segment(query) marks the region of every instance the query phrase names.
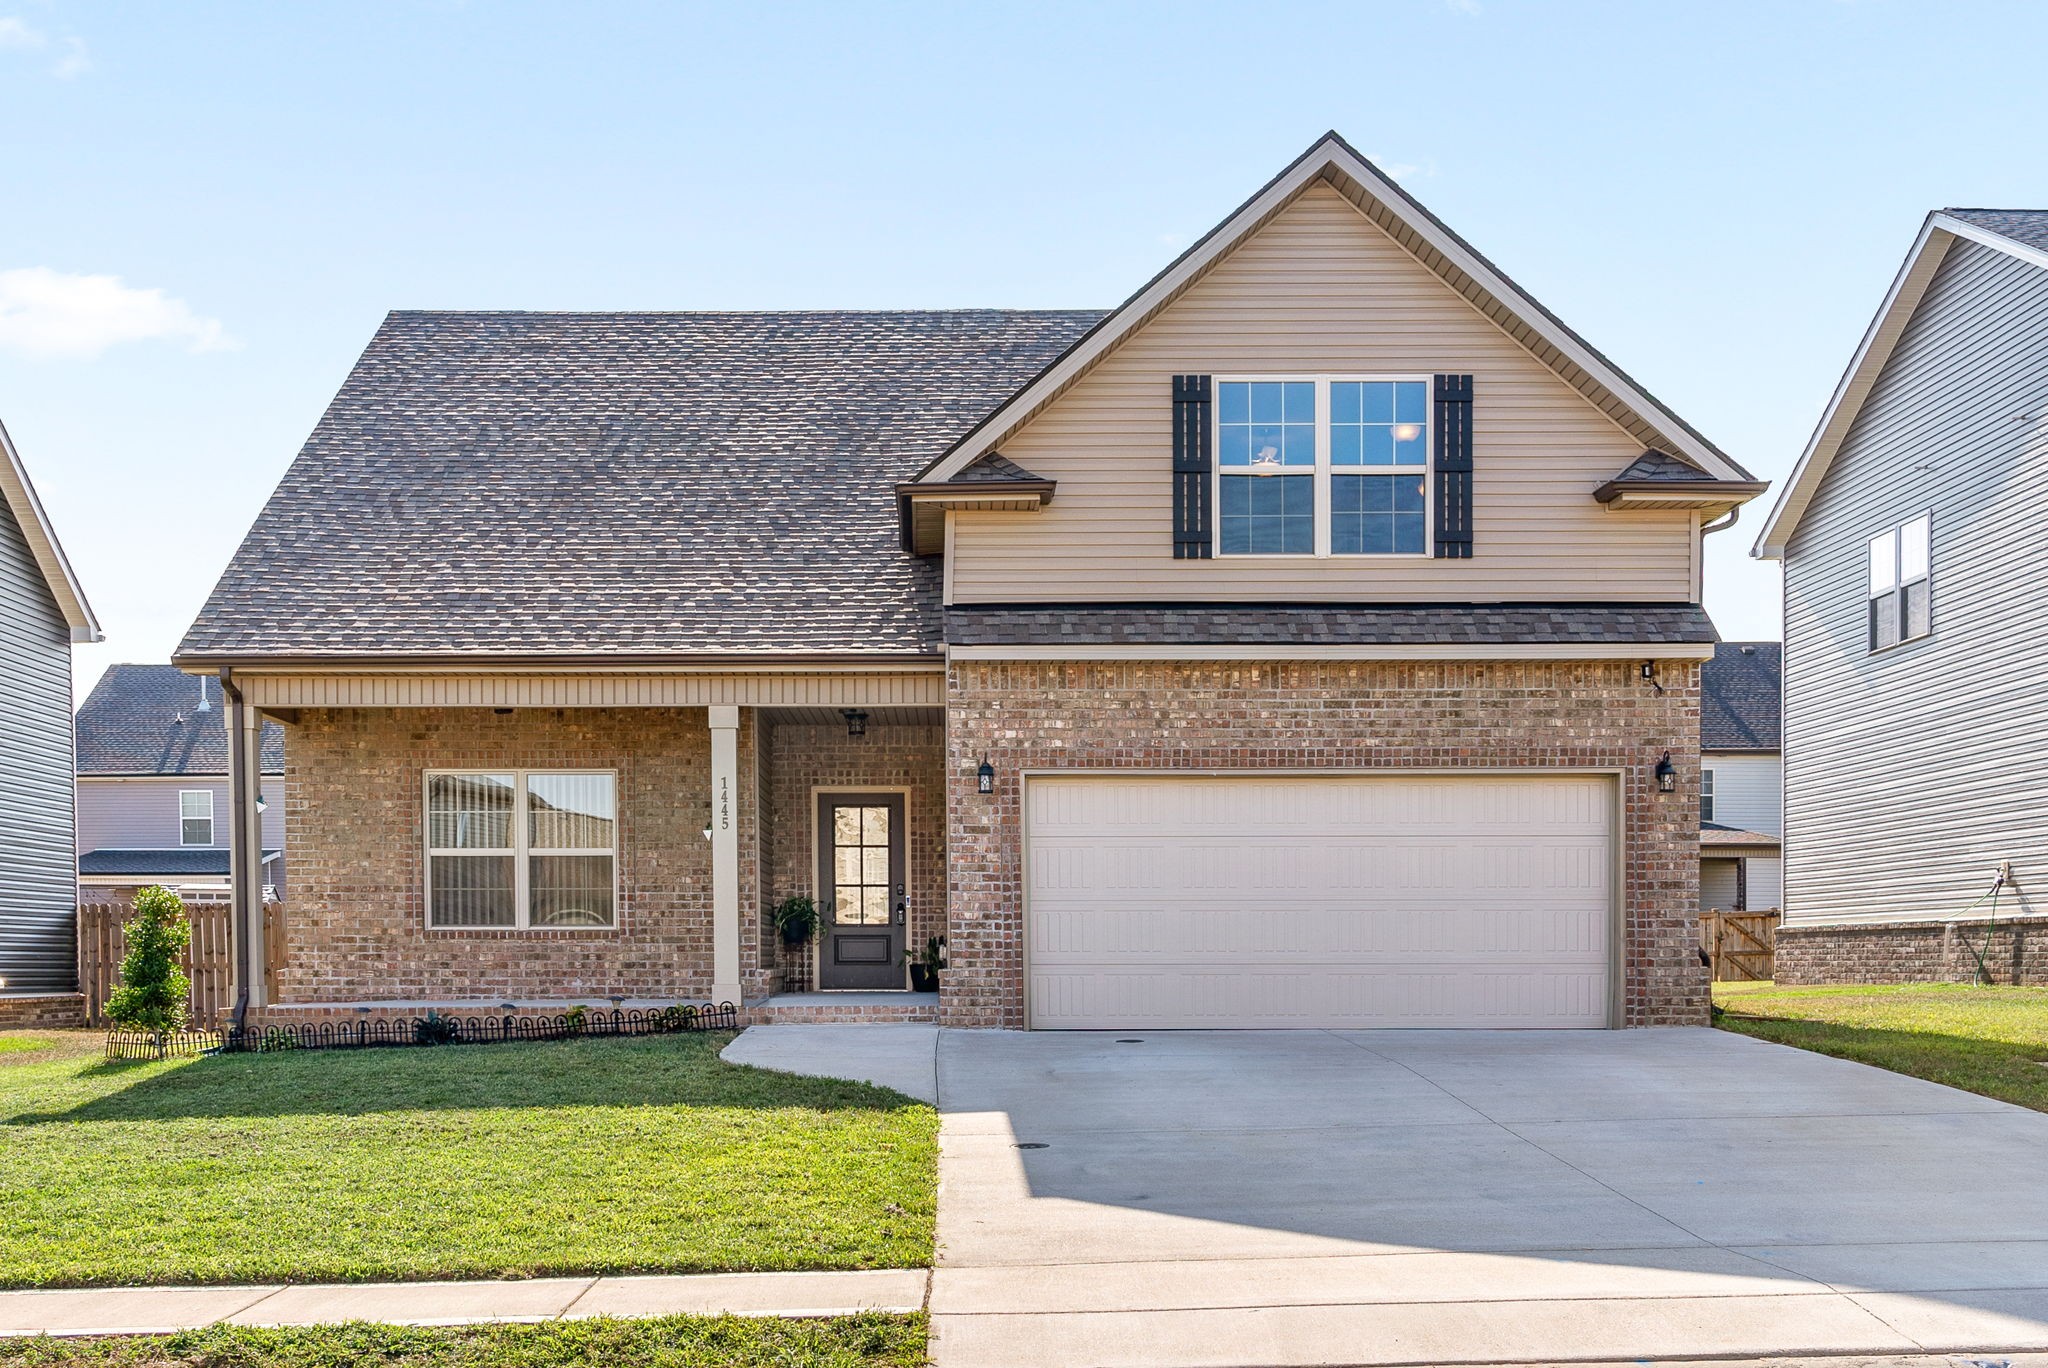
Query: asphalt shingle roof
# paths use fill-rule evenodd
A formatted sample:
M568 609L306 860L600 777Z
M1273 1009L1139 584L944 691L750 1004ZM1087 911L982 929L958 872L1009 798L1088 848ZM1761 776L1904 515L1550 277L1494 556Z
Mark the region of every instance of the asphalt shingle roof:
M1966 208L1948 208L1941 212L1963 221L1999 234L2026 246L2048 250L2048 210L2025 210Z
M229 773L229 737L218 683L184 673L168 664L118 664L109 666L75 714L77 771L85 775L224 775ZM284 728L277 723L264 724L261 766L266 773L281 773L284 766ZM197 710L203 696L208 710Z
M951 606L945 609L947 642L963 646L1034 645L1070 646L1244 644L1277 645L1706 644L1717 638L1704 609L1692 604L1531 604L1438 604L1322 605L1171 604L1075 604Z
M231 853L228 849L195 848L139 849L104 848L83 853L80 858L80 874L104 876L140 875L186 876L230 874ZM263 857L266 862L275 858L279 851L265 850Z
M1661 481L1694 482L1712 479L1705 472L1675 456L1657 450L1647 450L1626 468L1611 478L1616 482L1633 481Z
M1721 642L1714 657L1701 668L1701 749L1777 751L1781 749L1782 645L1776 642Z
M180 657L343 655L931 652L940 644L939 565L901 550L892 492L1098 320L1101 313L971 310L920 312L688 313L394 313L387 318L261 514L179 649Z

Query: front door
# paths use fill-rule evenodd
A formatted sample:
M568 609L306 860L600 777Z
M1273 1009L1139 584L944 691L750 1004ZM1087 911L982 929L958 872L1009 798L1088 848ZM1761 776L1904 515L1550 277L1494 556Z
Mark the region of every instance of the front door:
M820 909L822 933L818 983L822 989L901 989L907 976L903 957L907 908L905 881L904 799L900 794L841 793L820 795L818 812Z

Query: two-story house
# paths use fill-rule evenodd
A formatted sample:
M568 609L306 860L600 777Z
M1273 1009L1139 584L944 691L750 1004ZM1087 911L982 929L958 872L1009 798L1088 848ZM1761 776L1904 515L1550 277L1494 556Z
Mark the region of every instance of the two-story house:
M8 711L0 732L0 995L23 1000L0 1005L0 1024L26 1024L42 1020L30 997L69 994L75 986L75 900L71 708L72 645L101 640L99 628L10 437L0 426L0 688ZM72 1009L68 998L53 1019L63 1019Z
M1784 562L1786 912L1778 934L1777 976L1806 983L2048 977L2048 818L2033 773L2048 733L2039 699L2036 646L2048 652L2037 596L2043 575L2039 529L2048 511L2048 211L1948 209L1930 213L1756 542L1756 555Z
M1705 980L1697 959L1699 679L1715 635L1700 605L1701 535L1762 487L1333 134L1322 139L1122 305L1105 312L399 313L389 316L252 529L176 656L185 670L216 673L236 717L245 794L257 714L287 722L288 946L274 980L243 979L259 1014L334 1012L351 1004L769 997L793 981L966 1027L1595 1026L1704 1022ZM766 909L804 891L826 910L819 936L791 950L769 932ZM904 956L943 933L947 959L936 1003L906 998ZM260 933L238 861L245 947Z
M1782 648L1778 642L1722 642L1701 671L1701 765L1700 788L1701 844L1700 902L1705 911L1761 911L1779 909L1782 896L1782 777L1781 726Z
M76 713L78 872L81 901L126 901L135 888L158 883L188 895L227 897L230 884L230 832L229 741L217 679L192 676L168 664L118 664L108 667ZM262 740L263 878L274 894L282 884L282 803L283 727L267 724Z

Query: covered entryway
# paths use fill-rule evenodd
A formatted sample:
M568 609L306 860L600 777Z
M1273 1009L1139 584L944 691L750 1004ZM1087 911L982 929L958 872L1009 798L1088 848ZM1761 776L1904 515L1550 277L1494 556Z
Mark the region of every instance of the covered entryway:
M1459 775L1212 776L1100 774L1033 776L1025 783L1029 1021L1034 1028L1097 1029L1240 1027L1605 1027L1612 1022L1616 852L1614 781L1608 776Z

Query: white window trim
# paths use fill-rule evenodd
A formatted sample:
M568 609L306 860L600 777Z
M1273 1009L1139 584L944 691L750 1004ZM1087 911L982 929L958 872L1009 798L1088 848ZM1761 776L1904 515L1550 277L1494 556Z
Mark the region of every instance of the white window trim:
M1314 560L1375 563L1398 560L1424 560L1434 558L1435 414L1434 375L1376 374L1343 372L1314 374L1233 374L1212 376L1210 433L1212 558L1235 561L1299 563ZM1225 472L1221 458L1222 423L1220 416L1221 386L1228 383L1312 383L1315 387L1316 462L1312 472L1315 490L1315 548L1312 554L1264 553L1226 553L1222 548L1222 482ZM1347 466L1339 470L1331 464L1330 384L1339 382L1420 383L1425 386L1424 457L1421 468L1424 481L1424 523L1423 550L1413 553L1334 553L1331 549L1331 482L1334 474L1405 474L1414 467Z
M1891 524L1876 535L1865 539L1865 565L1866 593L1864 609L1864 629L1867 655L1886 653L1931 637L1933 629L1931 591L1933 555L1933 522L1931 509L1926 509ZM1922 573L1909 580L1903 576L1903 533L1908 526L1924 519L1928 526L1927 564ZM1897 639L1887 645L1878 645L1872 640L1869 626L1871 605L1885 596L1893 599L1899 633ZM1892 586L1882 593L1871 592L1868 581L1869 551L1871 544L1888 538L1892 561ZM1927 585L1927 630L1907 637L1904 610L1905 590L1914 585Z
M180 847L209 848L215 845L216 824L215 795L211 789L181 790L178 795ZM191 797L205 798L206 809L203 820L207 823L207 838L197 842L186 839L185 822L202 820L199 816L188 816L185 810L186 800Z
M617 935L623 919L619 893L620 835L621 825L618 772L613 769L589 768L570 769L487 767L439 768L422 772L420 806L422 849L423 920L427 931L450 934L526 932L547 935ZM613 845L609 848L534 848L529 844L528 777L574 777L599 775L611 778L614 806ZM431 846L431 781L440 776L514 776L513 846L508 848L452 848ZM607 926L535 926L531 924L530 858L535 855L602 856L610 857L612 923ZM433 921L433 858L437 856L509 856L513 860L515 922L505 926L442 926Z

